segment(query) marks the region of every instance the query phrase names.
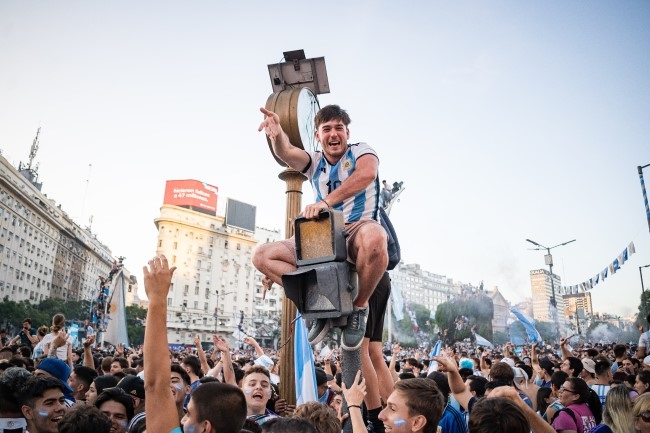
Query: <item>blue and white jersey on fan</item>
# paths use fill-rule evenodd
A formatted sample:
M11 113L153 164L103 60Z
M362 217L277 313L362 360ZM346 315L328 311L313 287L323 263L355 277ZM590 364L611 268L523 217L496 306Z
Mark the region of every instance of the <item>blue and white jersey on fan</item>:
M348 144L348 150L335 165L330 165L327 161L322 152L309 152L311 162L304 172L312 185L316 201L320 201L337 188L354 173L359 158L365 155L377 156L374 150L366 143ZM379 220L378 207L380 186L378 177L362 191L341 203L328 203L335 209L343 212L346 223L356 222L363 219Z

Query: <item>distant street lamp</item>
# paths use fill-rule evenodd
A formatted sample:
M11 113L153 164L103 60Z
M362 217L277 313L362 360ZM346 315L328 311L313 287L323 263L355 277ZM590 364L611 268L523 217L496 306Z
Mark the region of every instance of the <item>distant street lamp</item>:
M219 304L219 290L215 290L217 298L216 301L216 306L214 314L215 322L215 333L219 332L218 331L218 316L219 312L218 308ZM228 294L236 293L233 291L229 291L231 292L222 293L221 296L230 295Z
M552 267L553 269L553 263L552 256L550 250L560 246L564 246L577 240L575 239L555 245L556 246L551 247L547 247L540 244L530 239L526 239L527 242L531 243L536 246L535 250L546 250L547 254L545 256L545 264L549 265L550 272L550 276L552 292L552 296L551 305L555 308L554 317L554 321L556 326L557 334L559 336L559 324L557 316L557 304L556 300L555 293Z

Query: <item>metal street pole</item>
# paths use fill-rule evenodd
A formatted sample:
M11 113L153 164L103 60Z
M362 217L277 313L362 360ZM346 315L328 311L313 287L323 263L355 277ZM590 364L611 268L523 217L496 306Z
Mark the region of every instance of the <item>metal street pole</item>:
M557 316L558 312L554 286L553 271L553 263L552 256L550 250L563 245L564 246L577 240L575 239L558 244L552 247L547 247L540 244L530 239L526 239L526 241L538 247L536 250L546 250L547 254L545 257L545 263L549 266L550 272L550 277L552 293L552 297L551 304L555 310L553 315L554 317L554 322L556 326L556 336L559 337L560 332L559 325L559 321Z
M642 269L645 268L650 267L650 263L649 265L641 266L639 266L640 280L641 280L642 296L645 292L644 289L644 285L642 273Z
M650 230L650 207L648 201L643 175L643 169L650 166L650 164L643 166L639 166L637 167L640 180L646 213L649 228Z

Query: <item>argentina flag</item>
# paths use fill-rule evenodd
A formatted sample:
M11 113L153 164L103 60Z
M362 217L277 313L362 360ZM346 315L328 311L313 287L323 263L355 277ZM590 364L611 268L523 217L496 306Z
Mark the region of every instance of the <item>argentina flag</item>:
M429 354L429 358L435 357L436 356L440 356L441 348L441 340L439 339L434 346ZM430 362L429 371L437 371L438 366L438 362L436 361L431 360Z
M521 322L525 329L530 343L538 343L542 341L541 336L537 330L534 325L534 321L533 321L524 315L518 310L512 306L511 311L517 318Z
M294 352L295 377L296 395L296 406L311 401L317 401L317 390L313 352L307 338L307 332L304 320L300 314L295 321Z

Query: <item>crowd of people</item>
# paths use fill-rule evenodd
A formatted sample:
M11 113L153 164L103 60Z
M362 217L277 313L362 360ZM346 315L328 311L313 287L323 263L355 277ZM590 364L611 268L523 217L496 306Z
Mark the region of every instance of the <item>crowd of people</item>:
M152 433L339 433L343 430L354 433L555 433L650 433L650 331L642 333L638 348L623 344L570 347L564 338L555 346L534 344L516 348L509 344L494 350L446 341L443 350L434 356L417 349L405 349L396 344L385 347L382 342L384 315L390 292L390 279L386 270L394 255L387 252L388 236L379 218L378 156L366 143L349 144L349 115L336 105L323 107L315 117L316 139L322 146L322 151L308 152L291 144L277 114L262 108L264 120L259 129L265 132L277 157L309 178L317 200L303 211L305 218L318 218L321 211L332 208L345 214L348 260L358 275L358 293L341 334L341 350L360 353L361 365L350 383L340 380L346 367L333 351L316 353L314 400L299 405L280 394L280 371L292 364L247 336L245 341L251 352L230 349L227 339L213 334L212 349L206 353L197 337L193 348L179 352L170 351L167 338L167 298L175 270L163 255L154 257L143 269L145 289L149 302L143 347L129 349L120 344L110 350L97 344L94 333L86 336L81 350L74 350L64 327L66 318L56 313L49 328L32 329L32 321L27 317L20 332L12 338L0 335L0 433L139 433L148 431ZM264 287L282 283L282 276L296 269L295 242L291 239L258 246L252 262L264 275ZM306 338L316 346L330 330L330 319L315 319ZM457 318L461 327L466 320Z

